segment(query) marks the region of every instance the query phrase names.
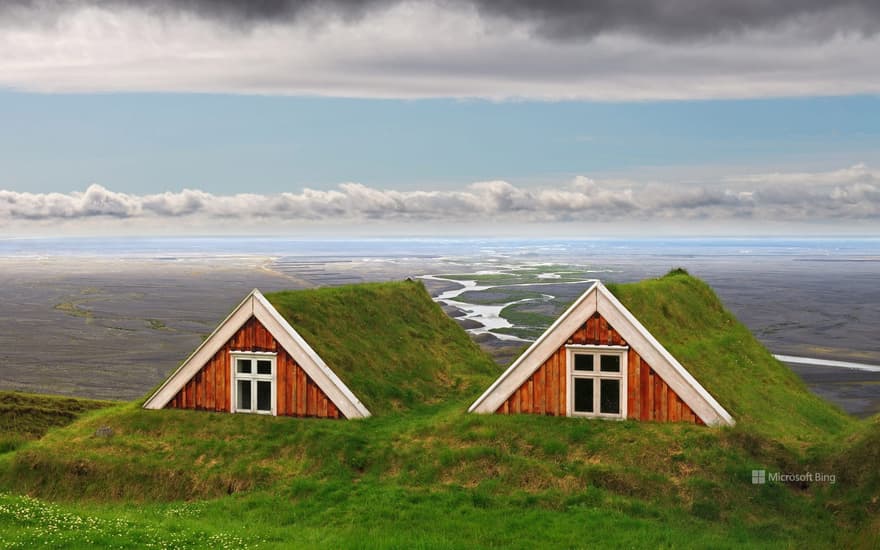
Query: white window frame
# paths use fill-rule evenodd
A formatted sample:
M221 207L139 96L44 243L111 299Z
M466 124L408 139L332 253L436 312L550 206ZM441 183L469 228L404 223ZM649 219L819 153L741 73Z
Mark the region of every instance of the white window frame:
M621 420L626 420L628 413L628 366L627 361L629 346L589 345L566 345L566 378L568 386L567 395L567 416ZM620 380L620 414L601 413L601 393L600 388L602 379L615 379ZM576 378L594 379L593 390L594 413L574 411L574 382ZM600 371L601 355L615 355L620 357L620 373ZM574 371L574 362L576 354L588 354L594 356L594 371Z
M230 413L248 414L277 415L276 403L277 399L277 353L271 352L262 352L240 351L230 351L231 389ZM238 380L240 379L252 381L252 394L251 403L253 408L249 410L237 409L237 402ZM257 403L256 391L258 381L267 381L271 381L271 411L261 411L256 409ZM249 374L238 373L236 367L238 359L249 359L253 361L253 372ZM267 360L271 361L272 375L256 374L256 360Z

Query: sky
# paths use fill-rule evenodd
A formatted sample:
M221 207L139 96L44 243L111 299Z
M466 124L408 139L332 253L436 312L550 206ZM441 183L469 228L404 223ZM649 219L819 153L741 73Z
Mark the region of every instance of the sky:
M852 235L879 236L880 199L880 8L875 2L642 0L537 2L529 0L260 0L6 0L0 10L0 236L167 234L276 234L288 236L461 236Z

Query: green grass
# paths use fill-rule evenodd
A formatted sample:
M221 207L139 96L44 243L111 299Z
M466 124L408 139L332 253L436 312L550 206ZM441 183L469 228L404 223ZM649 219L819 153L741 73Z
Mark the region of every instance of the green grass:
M463 302L471 304L482 305L499 305L519 300L527 299L536 301L542 299L543 295L538 292L517 289L499 288L501 289L493 288L493 289L477 291L470 291L462 293L458 299Z
M611 291L732 415L737 421L762 434L787 444L810 445L830 435L847 433L858 424L837 407L811 393L793 371L778 361L724 306L707 284L678 269L663 277L632 284L608 285Z
M90 323L93 319L94 315L92 311L80 307L78 303L74 302L65 302L54 305L55 309L76 317L80 317L84 318Z
M842 514L848 514L851 521L867 524L862 532L866 541L871 539L875 541L880 540L880 471L877 466L880 462L880 415L865 421L865 427L838 444L821 465L821 471L834 473L837 478L835 484L826 488L825 496L833 507Z
M0 396L0 454L14 450L28 441L39 439L51 428L69 424L85 412L113 405L111 402L56 396L29 394L21 392L1 391Z
M718 429L682 424L595 421L535 416L468 415L465 410L498 372L450 319L440 318L419 284L369 285L270 296L309 341L324 342L318 351L358 393L362 385L379 414L366 420L339 421L167 410L146 412L133 402L91 412L71 424L51 429L40 439L0 458L0 537L7 545L87 547L111 541L118 546L383 548L566 547L876 547L880 539L877 503L880 498L880 423L855 421L813 396L759 345L723 307L707 286L683 273L612 289L737 418L737 427ZM825 471L839 474L836 485L751 484L751 469L785 472ZM350 362L373 334L396 339L400 364ZM414 360L438 341L455 349L439 350L434 363ZM438 369L409 383L401 395L406 369ZM408 323L435 323L442 336L427 335ZM339 335L319 319L332 318ZM378 401L391 398L396 403L382 407Z
M156 330L170 330L170 329L165 322L157 319L145 319L151 329Z
M460 281L472 280L480 284L501 286L517 284L552 283L580 281L593 278L595 274L587 272L575 266L563 265L540 265L536 266L521 267L497 273L471 273L438 275L438 277ZM558 274L560 278L545 278L538 275L551 274Z
M554 322L555 318L544 314L526 310L530 304L513 304L501 309L500 316L504 318L517 327L536 328L541 328L542 332Z
M429 541L463 547L501 536L499 544L545 540L560 545L602 541L591 527L604 526L613 531L605 541L610 544L653 545L693 540L717 547L727 537L756 542L779 529L767 542L784 542L806 536L831 543L835 535L813 525L817 518L831 525L832 515L783 485L756 490L748 481L752 466L788 470L802 466L801 457L769 440L738 430L712 430L694 426L584 421L538 417L467 416L460 413L467 400L424 409L413 415L388 415L354 423L175 411L145 411L128 404L101 411L63 429L53 431L36 445L19 451L1 480L8 489L103 510L98 504L110 501L113 510L136 501L162 524L177 519L160 517L168 502L205 498L202 521L189 522L192 530L243 537L252 517L262 514L268 540L279 544L304 524L313 535L312 543L326 540L352 546L359 538L378 536L398 545ZM140 519L128 526L140 541L152 529ZM511 525L512 516L528 517L549 527L537 534L525 520ZM94 436L98 427L110 427L114 435L108 438ZM277 517L282 508L288 520Z
M268 294L267 298L375 415L437 403L460 391L485 387L498 375L499 369L442 310L432 299L420 282L377 283Z
M183 541L198 541L213 536L282 547L293 542L310 547L390 546L455 547L526 545L574 546L587 544L641 546L830 545L841 541L834 512L809 492L779 484L756 487L750 484L751 468L788 471L812 467L803 455L744 429L716 430L694 426L628 422L595 422L547 417L462 415L469 398L401 414L348 422L175 411L144 411L130 404L104 410L50 433L2 464L0 482L7 491L58 501L60 512L99 520L98 535L121 521L123 538L133 547L169 530ZM56 540L28 520L34 514L0 512L0 533L32 543ZM94 435L98 427L110 427L114 435L106 439ZM17 497L0 498L0 508Z
M730 528L685 512L635 504L623 499L605 499L600 492L588 492L579 499L560 499L553 495L538 499L525 495L502 499L460 487L432 491L400 489L368 483L352 486L303 482L284 488L284 497L263 493L202 503L153 504L134 508L125 505L77 506L50 504L32 499L0 495L0 527L6 548L56 547L90 548L110 545L121 548L167 547L180 548L435 548L674 547L738 548L745 544L773 549L790 541L771 521L756 529L737 526ZM813 547L829 540L821 538Z

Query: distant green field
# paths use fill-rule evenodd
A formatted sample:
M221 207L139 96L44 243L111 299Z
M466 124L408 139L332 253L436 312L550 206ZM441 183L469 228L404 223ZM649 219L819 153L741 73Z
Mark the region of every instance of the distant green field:
M419 406L430 386L420 381L401 397L396 393L399 373L383 378L379 364L348 374L354 390L370 376L378 387L368 389L377 415L365 420L339 421L180 411L145 411L132 402L94 411L65 426L50 429L43 437L0 458L0 540L10 547L117 545L123 547L255 547L390 548L561 547L876 547L880 541L880 483L876 466L880 461L880 422L855 420L813 395L726 311L706 284L680 272L664 278L611 288L739 421L735 428L718 429L682 424L601 421L533 416L469 415L465 410L499 372L471 356L475 349L461 330L444 332L447 349L432 365L440 379L459 377L463 382L442 385L441 397ZM774 472L827 472L836 474L836 484L751 483L754 468ZM326 296L284 294L291 307L335 308L320 303L329 298L355 299L361 291L350 287ZM393 302L354 317L392 323L400 303ZM430 299L413 290L414 309L433 319ZM447 366L459 353L474 360L469 366ZM386 396L399 396L397 406L378 406Z
M461 294L458 299L466 303L481 305L500 305L514 301L527 299L532 300L541 300L542 294L538 292L515 289L505 288L497 290L493 289L481 291L469 291Z
M562 282L569 282L595 278L595 273L586 271L581 267L566 265L538 265L534 266L521 266L510 269L499 269L497 273L457 274L450 274L438 275L438 277L455 280L471 280L484 285L505 285Z

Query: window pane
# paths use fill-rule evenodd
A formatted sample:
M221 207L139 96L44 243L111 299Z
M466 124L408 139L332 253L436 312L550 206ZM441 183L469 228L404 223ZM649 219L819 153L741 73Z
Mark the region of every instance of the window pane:
M257 374L272 374L271 360L257 360Z
M602 379L600 382L600 412L610 414L620 414L620 380L612 379Z
M257 381L257 410L262 411L271 411L271 389L272 383L269 381Z
M238 373L252 373L251 359L237 359L237 365L236 369Z
M600 361L600 370L604 372L620 372L620 355L602 355Z
M574 378L574 412L593 412L593 379L578 378Z
M252 410L251 401L252 396L251 393L251 380L238 380L236 389L237 395L237 409L242 410Z
M594 359L593 355L587 354L574 354L574 370L585 371L592 371L594 367L593 366Z

